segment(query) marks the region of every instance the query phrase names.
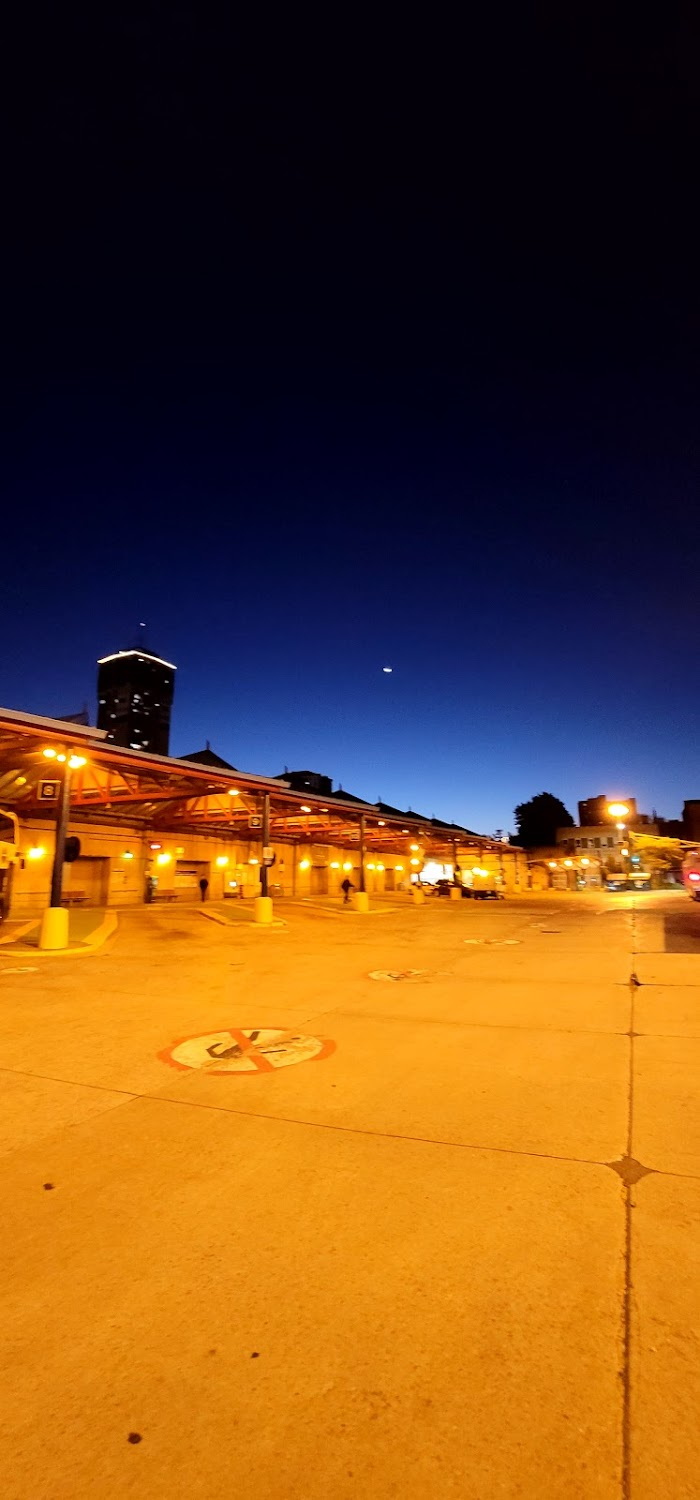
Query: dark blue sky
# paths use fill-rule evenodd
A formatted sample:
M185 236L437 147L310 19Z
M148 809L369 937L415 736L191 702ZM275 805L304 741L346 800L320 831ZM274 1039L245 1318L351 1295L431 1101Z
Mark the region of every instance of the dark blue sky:
M692 175L699 137L694 91L696 38L683 30L647 33L553 11L504 35L300 33L258 35L158 2L118 16L50 13L40 39L16 36L3 458L3 639L0 702L38 712L63 713L94 699L94 658L125 643L145 618L151 647L179 664L171 747L175 753L211 744L239 767L277 773L285 765L322 770L351 790L488 830L513 827L513 805L546 788L568 803L601 791L629 793L671 817L699 790L696 674L698 313Z

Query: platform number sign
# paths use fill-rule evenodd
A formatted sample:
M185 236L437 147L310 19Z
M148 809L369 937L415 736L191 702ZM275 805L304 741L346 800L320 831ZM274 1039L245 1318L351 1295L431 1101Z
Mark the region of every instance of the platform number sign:
M60 792L60 781L56 779L41 779L38 784L38 801L44 803L52 803L58 801Z
M248 821L248 826L252 829L260 829L262 826L262 816L257 814L250 814Z

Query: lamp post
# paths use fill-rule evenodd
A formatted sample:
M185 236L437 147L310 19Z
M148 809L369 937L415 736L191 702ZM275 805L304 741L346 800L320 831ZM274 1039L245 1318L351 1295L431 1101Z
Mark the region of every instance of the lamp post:
M629 806L622 802L613 802L608 804L607 811L609 816L615 820L616 829L620 833L621 857L627 854L627 849L625 847L625 831L626 827L624 819L628 817L630 812Z
M54 858L52 871L49 907L43 912L39 940L39 948L57 950L68 946L69 922L68 911L62 907L62 886L66 839L69 819L72 771L86 765L85 757L63 750L59 751L48 747L43 753L45 758L60 765L60 790L56 820Z

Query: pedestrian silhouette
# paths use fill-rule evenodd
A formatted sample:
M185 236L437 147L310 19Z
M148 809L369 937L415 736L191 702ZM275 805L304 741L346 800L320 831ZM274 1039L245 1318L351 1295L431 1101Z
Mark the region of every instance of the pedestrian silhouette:
M201 894L201 899L203 903L205 901L209 883L207 877L202 877L199 882L199 886Z
M344 903L348 903L350 892L354 888L352 882L346 877L341 884L341 888L344 893Z

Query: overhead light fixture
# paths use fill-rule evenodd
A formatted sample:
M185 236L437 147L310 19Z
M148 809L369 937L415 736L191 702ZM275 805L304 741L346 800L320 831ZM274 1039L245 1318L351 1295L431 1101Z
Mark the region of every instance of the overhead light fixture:
M31 860L38 860L44 857L46 852L43 846L34 846L28 850L28 858Z
M385 820L378 820L378 826L380 827L384 827L385 825Z
M228 795L233 797L239 795L239 793L238 789L229 789Z
M311 807L307 805L301 805L300 811L304 813L311 813Z
M310 860L306 859L302 859L299 863L299 869L304 870L310 868Z
M222 868L228 867L229 860L227 856L221 855L216 858L216 863L217 867Z
M48 759L55 759L57 755L56 749L50 748L45 748L43 752L44 757Z
M86 763L86 758L72 753L68 763L70 768L74 770L83 767Z

